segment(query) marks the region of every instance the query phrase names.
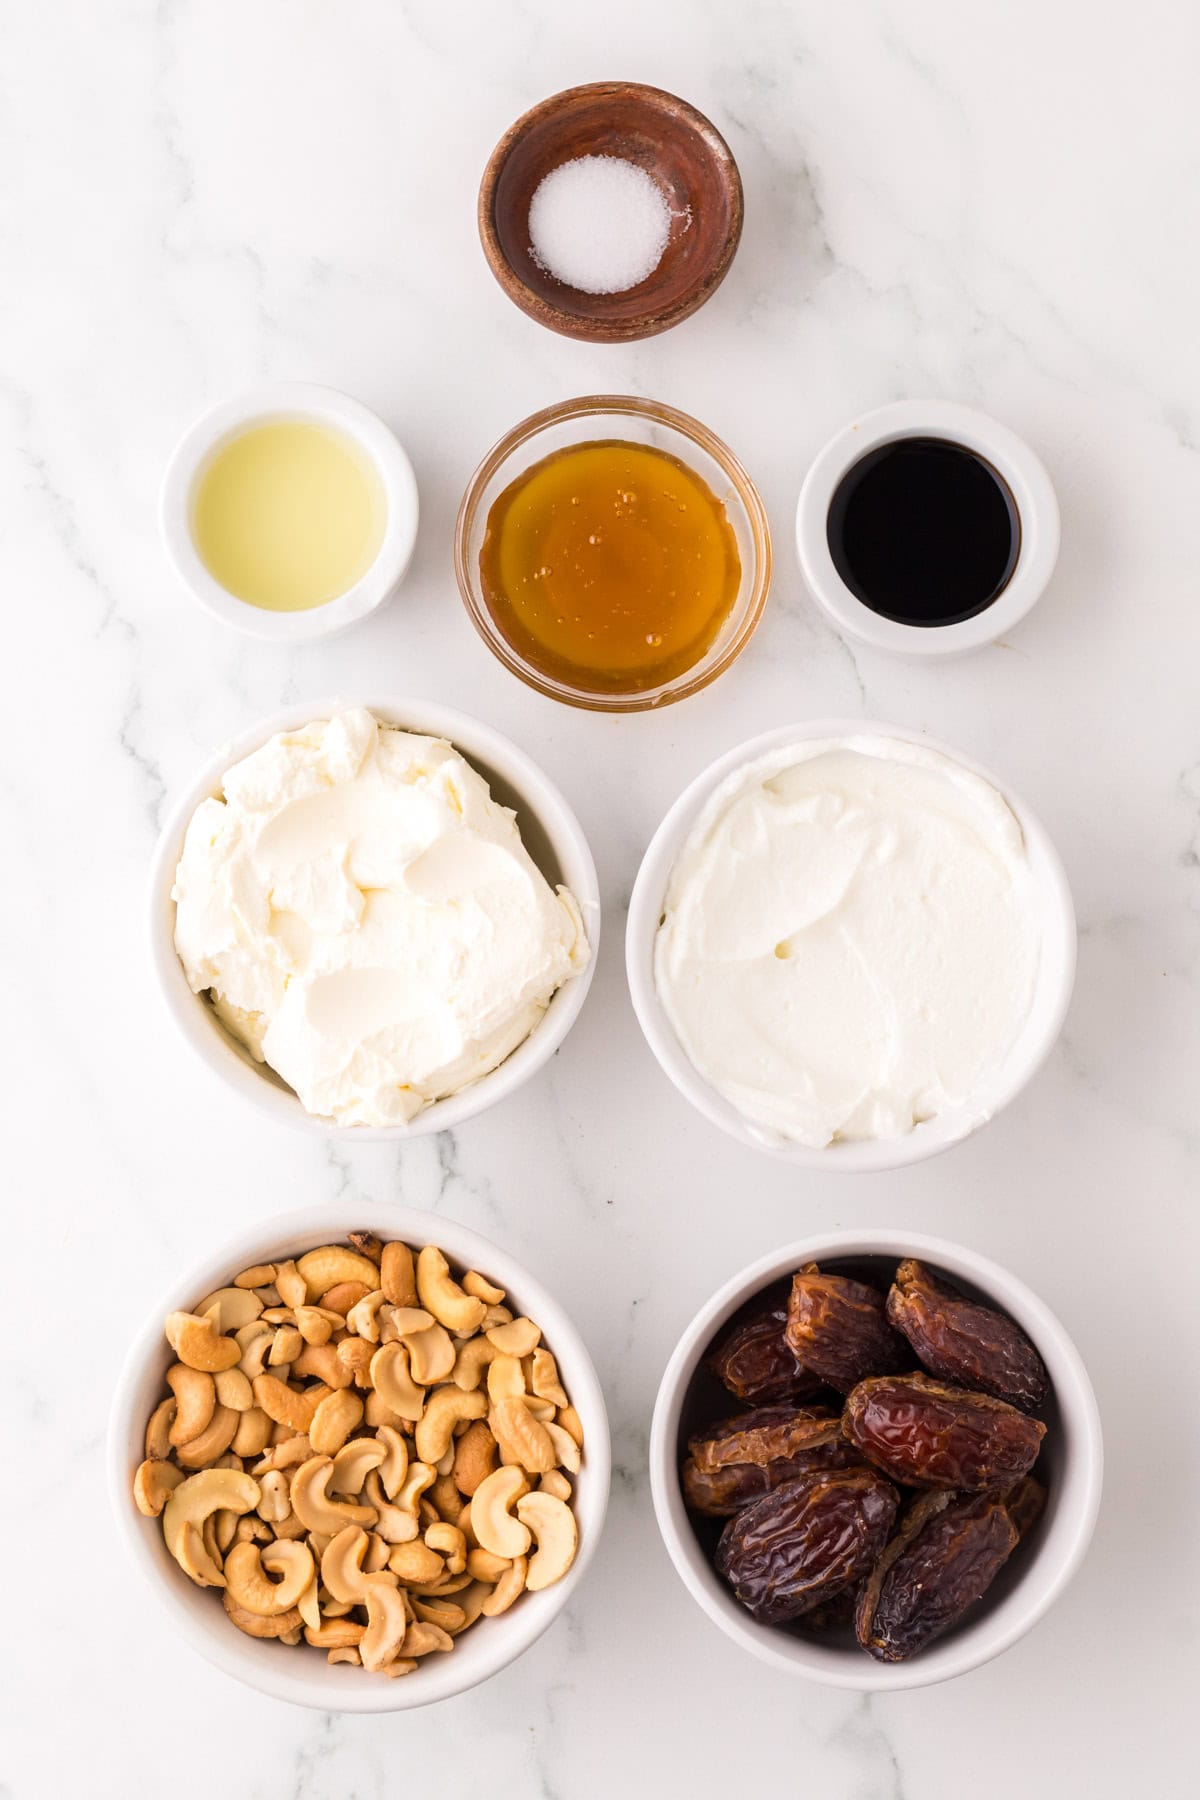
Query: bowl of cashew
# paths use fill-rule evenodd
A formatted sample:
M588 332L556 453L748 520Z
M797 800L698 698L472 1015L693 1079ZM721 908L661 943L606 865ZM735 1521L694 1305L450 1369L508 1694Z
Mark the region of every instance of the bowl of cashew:
M226 1673L277 1698L329 1711L386 1713L434 1703L489 1679L529 1648L573 1597L603 1531L610 1479L609 1427L602 1393L586 1347L561 1305L505 1251L453 1220L397 1205L371 1205L363 1220L332 1220L326 1207L287 1214L249 1228L175 1283L141 1328L116 1385L107 1460L118 1533L183 1639Z

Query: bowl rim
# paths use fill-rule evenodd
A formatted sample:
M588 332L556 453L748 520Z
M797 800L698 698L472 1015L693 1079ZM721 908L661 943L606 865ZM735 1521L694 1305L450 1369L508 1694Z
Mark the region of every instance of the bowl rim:
M327 695L290 704L242 729L215 749L176 795L153 851L147 893L150 956L157 986L170 1017L202 1061L228 1087L284 1125L324 1138L357 1142L402 1141L457 1127L503 1100L542 1068L561 1046L582 1010L594 976L601 936L600 890L594 859L579 820L558 787L522 749L483 721L440 704L415 698L369 696L363 699ZM585 967L556 990L543 1016L526 1039L495 1069L463 1089L424 1108L407 1123L385 1126L342 1125L308 1114L294 1091L250 1062L213 1018L203 1016L208 1004L191 990L174 945L175 906L170 896L187 826L199 802L219 788L226 770L272 736L360 704L386 724L447 739L474 765L478 762L505 781L546 836L560 864L561 878L579 905L591 954Z
M1011 1104L1042 1066L1059 1036L1072 996L1076 964L1077 935L1073 901L1062 860L1040 819L1007 782L963 751L923 732L875 720L821 719L780 726L740 743L700 771L670 806L647 846L631 892L626 929L626 970L632 1005L646 1041L662 1071L701 1114L741 1144L795 1166L837 1173L892 1170L925 1160L967 1140ZM669 880L684 841L702 805L724 778L772 749L824 737L839 739L893 738L937 752L991 784L1015 814L1051 909L1045 928L1043 963L1057 981L1056 999L1045 1015L1041 1031L1031 1037L1021 1068L1013 1070L989 1114L974 1119L948 1111L915 1128L902 1138L846 1141L818 1148L793 1142L767 1142L697 1071L677 1038L659 998L653 974L654 946Z
M1047 469L1033 448L1016 432L979 409L940 399L918 399L893 402L859 415L838 430L819 451L803 481L796 509L795 534L798 557L804 582L832 623L855 640L886 651L927 658L961 654L989 645L1016 625L1041 597L1054 571L1060 546L1060 517L1056 494ZM866 606L846 585L837 570L827 543L827 516L838 485L856 463L882 445L913 436L938 438L964 445L993 465L1010 488L1020 517L1021 543L1014 571L998 598L981 612L954 624L925 628L886 618Z
M676 1572L699 1607L734 1642L774 1668L824 1685L864 1692L895 1691L936 1685L978 1667L1007 1650L1036 1624L1062 1594L1083 1561L1096 1524L1103 1484L1103 1430L1092 1384L1072 1338L1047 1304L1020 1278L986 1256L947 1239L893 1227L869 1227L815 1233L763 1254L724 1283L693 1316L667 1361L656 1396L649 1442L650 1486L659 1531ZM755 1622L719 1581L691 1530L677 1477L677 1437L682 1408L699 1359L718 1331L743 1303L803 1263L875 1255L919 1258L985 1293L1027 1331L1047 1365L1069 1446L1071 1482L1062 1484L1075 1509L1067 1515L1071 1537L1065 1553L1036 1593L1024 1579L1016 1584L1004 1604L1030 1589L1006 1622L986 1613L908 1663L882 1664L869 1657L833 1657L819 1645Z
M165 554L182 586L209 615L257 640L298 645L337 635L373 613L389 599L407 570L415 545L419 521L419 497L412 463L396 436L375 412L348 394L323 384L287 381L257 383L206 408L184 431L166 464L159 495L159 531ZM384 490L387 512L383 537L372 564L352 587L326 603L301 612L272 612L237 598L214 578L199 555L190 526L192 494L201 471L221 444L254 425L290 417L317 421L347 434L374 467Z
M460 594L472 624L492 654L513 674L538 693L583 710L622 714L660 709L697 694L725 673L743 652L760 623L772 585L773 551L769 518L758 488L737 456L718 435L693 416L666 403L641 396L601 393L573 397L542 408L518 422L491 445L470 477L461 499L454 530L454 568ZM743 617L720 655L712 664L694 666L663 691L629 695L591 693L542 674L519 655L495 626L478 587L469 552L470 535L485 490L513 453L547 430L567 422L599 417L636 417L664 425L701 449L721 467L744 510L754 551L752 570L743 570L742 587L749 593Z
M161 1325L166 1314L264 1258L272 1245L309 1241L311 1246L344 1240L354 1208L317 1205L266 1216L246 1225L168 1287L137 1329L117 1376L107 1424L106 1465L110 1499L122 1545L184 1640L223 1672L275 1698L328 1711L361 1714L409 1710L460 1694L497 1673L531 1647L569 1602L586 1573L604 1530L611 1478L610 1430L602 1388L583 1337L560 1302L508 1251L447 1215L390 1201L369 1201L360 1208L361 1223L385 1238L396 1237L416 1246L434 1243L457 1265L488 1270L509 1290L528 1302L555 1354L585 1429L585 1479L579 1482L574 1503L580 1544L573 1566L557 1585L525 1597L520 1606L488 1624L509 1626L497 1636L506 1644L464 1681L453 1673L456 1652L430 1659L412 1678L364 1681L361 1670L346 1670L306 1657L304 1672L275 1667L246 1652L252 1641L231 1626L226 1633L205 1631L194 1618L200 1594L184 1576L165 1582L160 1521L139 1514L131 1498L131 1444L138 1459L145 1421L139 1399L151 1369L170 1360ZM358 1685L340 1678L358 1675Z
M529 318L562 336L592 343L639 341L677 326L701 308L723 281L738 249L744 221L744 190L737 162L723 134L703 112L679 95L651 84L623 81L598 81L571 86L544 97L519 116L501 135L485 165L477 200L477 224L485 259L502 292ZM650 119L667 114L687 125L703 144L729 198L730 225L717 256L669 308L618 321L590 320L563 309L532 290L507 257L500 240L495 217L496 192L505 166L516 148L551 109L582 99L601 99L615 93L643 104Z

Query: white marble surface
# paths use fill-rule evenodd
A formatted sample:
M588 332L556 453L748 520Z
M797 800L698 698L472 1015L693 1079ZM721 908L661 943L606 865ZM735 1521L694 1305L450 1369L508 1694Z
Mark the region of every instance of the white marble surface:
M1195 1703L1195 1408L1178 1379L1194 1363L1200 911L1199 276L1194 227L1200 17L1182 0L1011 0L1003 7L924 0L445 5L444 0L126 0L121 6L7 4L0 7L0 553L8 643L1 794L8 1372L2 1388L8 1468L0 1780L2 1800L251 1797L707 1795L802 1791L865 1800L1188 1792L1179 1736ZM247 1214L326 1199L357 1224L385 1194L444 1210L502 1239L555 1286L584 1327L608 1390L619 1465L605 1544L572 1614L501 1679L431 1712L369 1722L301 1713L241 1690L179 1648L119 1557L101 1482L105 1411L132 1317L180 1264ZM1110 1465L1093 1554L1055 1612L1001 1661L946 1687L872 1702L791 1682L746 1661L697 1613L664 1558L643 1467L652 1395L673 1339L701 1299L751 1257L808 1229L878 1221L946 1232L1006 1261L1037 1286L1078 1338L1103 1406ZM165 798L223 735L296 696L385 686L471 709L515 737L559 778L591 835L609 911L597 982L580 1024L550 1071L509 1105L449 1139L331 1151L251 1117L195 1066L161 1011L145 959L143 877ZM922 726L1005 770L1055 833L1078 897L1079 985L1062 1043L1031 1092L969 1146L892 1178L803 1177L726 1142L684 1108L644 1050L624 992L621 918L640 850L672 796L711 756L766 725L835 712ZM470 469L499 432L542 403L599 388L652 394L692 410L726 436L761 483L777 536L778 577L764 625L743 662L708 694L659 716L606 721L533 697L492 661L467 624L450 573L451 522ZM643 346L593 350L550 337L513 310L487 275L474 233L475 185L492 142L525 105L563 85L612 75L650 79L698 102L726 131L745 175L748 223L730 279L697 319ZM789 522L808 458L851 410L929 392L980 404L1028 435L1047 459L1062 498L1063 556L1050 593L1009 642L948 668L854 652L820 621L795 572ZM156 540L156 484L172 439L202 404L263 375L323 380L358 394L393 422L418 468L424 522L412 577L385 614L331 646L285 654L234 638L176 591Z

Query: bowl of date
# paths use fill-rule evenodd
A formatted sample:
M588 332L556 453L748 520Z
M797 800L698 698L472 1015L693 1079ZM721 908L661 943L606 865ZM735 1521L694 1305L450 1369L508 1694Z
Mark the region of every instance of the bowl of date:
M1094 1394L1079 1354L1061 1322L1024 1282L980 1254L943 1240L876 1229L814 1236L769 1254L733 1278L700 1310L673 1353L659 1387L650 1442L651 1490L660 1530L676 1570L695 1601L730 1638L773 1666L829 1685L872 1692L931 1685L974 1669L1015 1644L1054 1605L1085 1557L1098 1512L1103 1468L1102 1434Z

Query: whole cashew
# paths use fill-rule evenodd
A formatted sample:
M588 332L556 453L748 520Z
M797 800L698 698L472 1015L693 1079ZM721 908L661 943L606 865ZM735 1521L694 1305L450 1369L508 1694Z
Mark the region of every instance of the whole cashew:
M450 1376L456 1361L455 1346L447 1330L441 1324L436 1323L424 1329L403 1335L403 1343L407 1346L413 1380L423 1386L443 1381Z
M237 1431L241 1415L226 1406L216 1406L209 1424L199 1436L184 1444L175 1447L176 1460L186 1469L203 1469L229 1450Z
M460 1493L470 1497L486 1477L494 1471L497 1452L497 1444L489 1426L481 1419L472 1424L457 1442L452 1473L454 1482Z
M164 1538L168 1549L177 1560L185 1528L190 1525L198 1530L209 1515L222 1507L239 1515L247 1513L257 1506L261 1492L259 1484L252 1476L233 1470L208 1469L187 1478L176 1487L167 1501L162 1515Z
M349 1387L353 1380L353 1371L348 1361L338 1356L338 1346L331 1343L316 1344L308 1342L292 1364L292 1376L299 1379L317 1378L331 1390L340 1390ZM354 1343L353 1338L346 1342Z
M379 1575L368 1578L366 1604L369 1623L359 1645L363 1666L377 1671L398 1655L408 1627L408 1618L405 1600L392 1576Z
M369 1258L343 1246L325 1246L309 1252L297 1259L296 1269L304 1279L308 1304L314 1303L337 1283L354 1280L362 1281L371 1289L378 1284L379 1272L376 1266Z
M406 1476L409 1462L409 1453L407 1439L394 1426L384 1425L376 1431L376 1442L384 1447L386 1453L379 1467L379 1472L382 1488L389 1499L394 1499Z
M175 1398L176 1404L175 1418L168 1435L172 1446L185 1444L201 1435L211 1421L216 1404L216 1391L213 1376L182 1363L175 1363L167 1372L165 1379Z
M511 1321L499 1324L487 1330L486 1335L498 1351L521 1358L531 1353L540 1344L541 1332L533 1321L524 1316Z
M509 1560L525 1555L532 1542L530 1528L510 1511L521 1497L527 1495L528 1484L521 1467L514 1465L498 1469L481 1483L472 1497L470 1513L472 1529L480 1547Z
M370 1366L370 1379L379 1398L391 1411L402 1419L414 1421L420 1418L424 1409L425 1398L423 1386L414 1381L411 1371L408 1343L391 1343L380 1348L372 1358Z
M482 1613L489 1617L498 1616L508 1609L526 1587L528 1562L524 1555L513 1560L497 1582L492 1594L484 1602L481 1608Z
M322 1386L300 1393L294 1390L276 1376L261 1373L252 1383L255 1401L276 1423L285 1425L298 1434L308 1433L316 1408L327 1392Z
M401 1242L392 1242L384 1245L379 1274L379 1279L388 1302L395 1306L416 1306L418 1297L415 1280L413 1258L410 1248Z
M456 1424L482 1419L488 1410L487 1398L479 1391L464 1391L453 1385L437 1388L430 1398L422 1416L417 1422L414 1436L417 1455L421 1461L433 1465L440 1462L452 1445Z
M577 1526L571 1507L547 1493L534 1492L519 1499L516 1508L519 1520L529 1529L537 1543L537 1551L529 1563L526 1585L530 1591L537 1591L553 1584L566 1573L574 1559L578 1540Z
M314 1453L331 1455L340 1450L352 1433L362 1421L364 1409L363 1402L351 1388L326 1394L314 1411L308 1432Z
M298 1542L279 1542L262 1548L253 1543L234 1544L225 1560L225 1582L236 1603L246 1610L262 1616L275 1617L294 1608L314 1578L315 1566L311 1552L305 1544ZM272 1583L264 1571L277 1572L281 1577L278 1583Z
M184 1479L183 1473L173 1463L157 1459L147 1459L140 1464L134 1478L134 1498L139 1511L146 1517L160 1517L171 1493Z
M478 1336L467 1340L459 1347L451 1377L457 1386L471 1392L480 1385L486 1368L499 1353L486 1337Z
M151 1415L147 1425L145 1437L145 1456L151 1460L164 1460L169 1457L171 1449L170 1432L177 1410L177 1402L172 1394L160 1402Z
M368 1535L360 1526L348 1525L332 1538L322 1554L320 1568L321 1580L335 1600L353 1605L365 1603L366 1595L364 1562L369 1546Z
M375 1506L348 1502L335 1504L328 1496L327 1489L333 1469L332 1459L326 1455L313 1455L299 1467L292 1479L291 1496L293 1508L307 1530L334 1536L347 1524L374 1525L378 1516Z
M475 1332L481 1324L486 1308L485 1301L467 1294L451 1277L448 1262L439 1248L427 1244L419 1253L416 1266L417 1289L421 1304L443 1326L458 1336Z
M217 1402L240 1413L248 1412L254 1405L250 1382L240 1367L236 1366L212 1376Z
M354 1496L361 1492L368 1473L385 1465L389 1448L377 1438L361 1437L348 1441L333 1457L333 1468L328 1485L330 1492Z

